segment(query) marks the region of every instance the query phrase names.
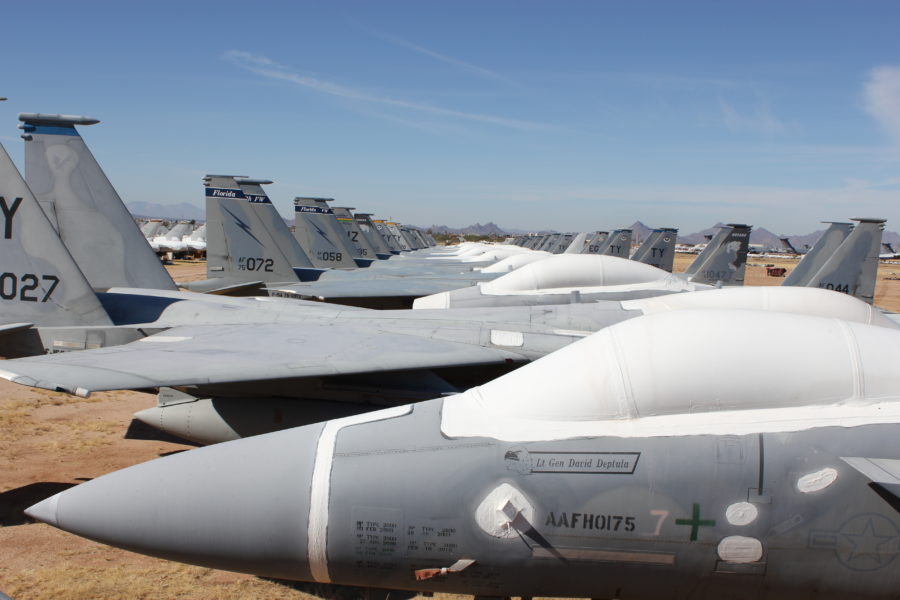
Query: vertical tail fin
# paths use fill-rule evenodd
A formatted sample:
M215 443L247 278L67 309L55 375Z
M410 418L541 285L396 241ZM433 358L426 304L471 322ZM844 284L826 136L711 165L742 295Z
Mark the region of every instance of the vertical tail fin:
M582 252L584 248L587 236L587 232L580 232L574 237L563 253L570 254L577 254Z
M370 213L357 213L353 216L362 235L366 238L369 244L375 250L375 256L379 259L387 259L392 255L391 250L387 245L372 221Z
M731 234L731 228L726 226L719 226L715 235L704 234L706 245L705 247L684 272L684 275L689 276L694 275L711 254L719 247L724 239Z
M291 232L287 224L272 203L262 186L272 184L270 180L240 178L235 180L247 200L259 223L269 240L286 260L288 265L278 267L276 271L286 273L289 266L301 281L315 280L321 274L321 270L315 269L313 263L300 246Z
M0 253L0 320L1 324L26 323L43 326L113 325L88 282L63 244L41 207L3 147L0 145Z
M400 247L393 235L389 230L385 221L380 219L377 219L372 221L378 233L387 247L389 248L392 254L399 254L401 251Z
M363 233L352 212L352 207L333 207L334 213L337 220L346 234L348 243L355 249L356 253L354 257L360 259L367 261L372 261L377 259L376 251L367 237Z
M408 252L411 250L408 243L399 230L397 223L390 221L385 221L384 224L387 229L395 240L401 251Z
M654 266L670 272L673 270L676 239L678 230L673 228L656 228L630 259Z
M128 287L175 290L174 283L147 242L120 198L77 131L74 125L90 125L100 121L84 117L24 113L19 115L24 130L26 179L64 243L94 289L103 290L113 287Z
M616 229L609 235L605 249L601 251L601 254L623 258L627 259L631 252L631 245L633 233L631 229Z
M706 255L705 259L688 279L692 282L713 285L717 284L733 286L743 285L744 279L751 227L743 224L729 224L723 235L719 235L708 245L707 250L717 242L719 242L708 254L706 250L697 259Z
M245 195L238 181L246 178L227 175L208 175L204 178L207 218L207 276L211 279L223 279L225 285L255 281L272 282L299 281L289 258L284 253L261 218L258 207L267 212L274 209L259 184L261 180L255 180L257 189L251 195L254 203Z
M880 245L885 219L854 218L858 223L836 251L825 263L813 277L806 287L818 287L842 292L856 297L870 304L873 304L876 282Z
M850 223L831 222L826 230L813 246L804 256L783 282L781 286L793 286L806 287L825 263L837 250L850 233L854 226Z
M597 231L588 241L583 250L582 253L587 254L600 254L607 244L607 241L609 237L609 232L603 231Z
M788 237L780 237L779 240L781 244L783 249L788 252L795 254L800 254L793 245L790 241Z
M299 198L294 198L295 210L295 237L316 267L327 268L354 269L358 266L353 259L353 251L345 245L345 236L334 216L333 211L327 204L330 199L316 198Z

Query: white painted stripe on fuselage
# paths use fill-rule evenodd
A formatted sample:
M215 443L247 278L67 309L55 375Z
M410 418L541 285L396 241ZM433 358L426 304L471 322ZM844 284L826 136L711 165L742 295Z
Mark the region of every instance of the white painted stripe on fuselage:
M308 536L307 543L309 567L314 580L321 583L331 583L327 559L327 535L332 465L337 435L345 427L394 418L408 414L412 411L412 406L406 405L329 421L324 427L319 437L313 471L310 484L310 499L308 521Z

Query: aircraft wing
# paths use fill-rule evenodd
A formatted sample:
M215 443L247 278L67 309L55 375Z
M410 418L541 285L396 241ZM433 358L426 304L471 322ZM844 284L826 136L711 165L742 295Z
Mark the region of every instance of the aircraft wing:
M859 457L840 457L846 463L870 480L869 486L884 500L900 513L900 460L894 459Z
M281 294L325 299L342 298L399 297L419 297L469 286L477 283L477 279L428 277L388 277L383 279L372 279L353 281L325 281L285 286L269 285L270 289L276 290Z
M22 385L65 392L84 397L95 391L215 384L310 377L321 377L389 371L526 362L524 355L499 349L410 335L380 332L362 325L357 327L318 325L286 326L282 324L198 326L179 327L121 346L3 361L0 365L0 377Z

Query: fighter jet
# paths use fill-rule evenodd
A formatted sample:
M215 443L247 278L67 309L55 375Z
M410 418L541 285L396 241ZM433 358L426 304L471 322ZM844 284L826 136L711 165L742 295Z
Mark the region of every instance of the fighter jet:
M166 559L284 579L380 588L502 597L545 596L655 600L675 598L894 598L900 586L900 571L893 565L900 551L900 462L889 450L900 429L900 374L889 358L900 352L900 331L837 319L770 312L696 310L649 315L617 324L494 381L461 394L180 453L96 478L38 503L25 511L30 517L99 542ZM799 349L789 362L770 348L785 345Z
M701 290L723 285L741 285L743 281L750 227L743 225L722 227L716 238L683 274L673 274L659 268L615 256L604 255L602 246L598 256L566 254L531 263L497 279L473 286L427 296L414 301L413 308L440 308L474 306L501 306L553 304L602 300L620 300L642 298L671 293Z
M497 279L470 287L432 295L414 301L413 308L534 305L639 298L718 287L728 282L734 285L743 284L749 226L734 225L722 228L684 273L669 274L662 270L610 257L591 257L568 255L553 257L527 265ZM848 293L871 303L874 295L878 251L884 220L880 219L856 218L859 223L849 238L838 230L832 230L821 240L820 251L808 253L784 284L814 286ZM843 269L852 264L849 271Z

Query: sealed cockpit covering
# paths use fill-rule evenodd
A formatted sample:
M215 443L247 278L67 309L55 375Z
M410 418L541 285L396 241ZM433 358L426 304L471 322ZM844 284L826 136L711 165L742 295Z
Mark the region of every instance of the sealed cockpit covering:
M511 441L538 441L592 436L645 437L680 435L739 435L748 433L795 431L824 426L848 427L900 420L900 372L893 363L900 350L900 331L891 328L788 313L735 310L688 310L645 316L614 325L491 382L444 401L441 431L449 437L482 436ZM772 351L772 339L791 340L798 351L791 361ZM741 360L721 361L723 352L740 352ZM816 417L796 408L817 406Z
M677 310L706 309L728 309L759 310L800 314L804 315L837 318L848 321L891 328L900 328L897 324L871 305L849 295L816 288L792 287L746 286L706 290L685 294L671 294L621 302L622 308L628 310L640 310L644 315Z
M530 263L538 261L551 256L549 253L538 251L528 251L509 256L493 264L480 269L482 273L504 273L512 271Z
M2 146L0 144L0 214L3 226L0 235L0 300L2 304L2 321L4 325L16 323L44 326L113 325L91 287L58 236L29 188Z
M352 208L346 207L333 207L334 214L338 222L346 234L348 242L356 251L355 257L370 260L377 259L376 250L371 244L367 237L363 234L352 213Z
M24 113L19 115L24 133L26 180L60 237L94 289L103 290L113 287L124 287L175 290L175 285L137 227L136 223L77 131L74 125L90 125L100 121L84 117Z
M295 237L316 267L329 268L356 269L357 265L353 259L354 252L346 244L346 235L338 224L333 211L327 204L328 199L316 198L299 198L294 198L295 222Z
M608 256L586 255L568 255L562 254L528 264L493 281L480 284L481 292L486 295L497 295L538 290L608 286L643 283L666 279L671 276L661 269L626 259Z

